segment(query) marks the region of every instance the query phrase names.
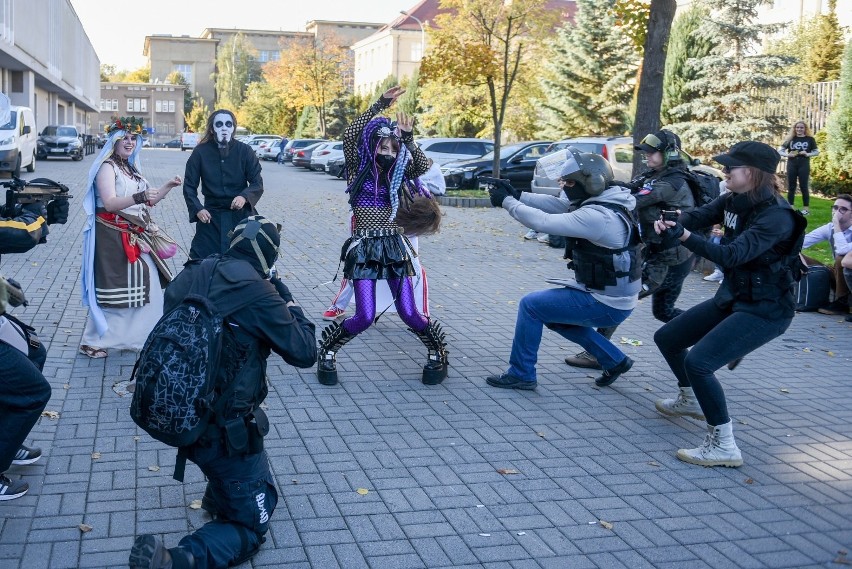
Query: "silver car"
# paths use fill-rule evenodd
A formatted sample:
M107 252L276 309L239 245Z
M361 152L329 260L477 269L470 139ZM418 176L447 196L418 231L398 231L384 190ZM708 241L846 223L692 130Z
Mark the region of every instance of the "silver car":
M551 144L548 155L539 160L534 171L534 176L531 185L531 192L554 195L558 195L560 191L558 183L558 172L554 175L555 164L564 162L566 153L565 148L572 146L583 152L599 154L609 161L616 179L627 180L631 179L633 156L634 152L632 137L617 137L590 136L565 139Z

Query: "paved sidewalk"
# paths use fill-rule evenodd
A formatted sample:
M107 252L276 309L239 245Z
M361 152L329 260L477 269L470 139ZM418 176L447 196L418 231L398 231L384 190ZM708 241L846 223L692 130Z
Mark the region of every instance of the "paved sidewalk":
M506 369L519 297L566 271L559 251L521 238L525 230L500 209L447 209L442 233L421 240L422 261L428 269L432 312L449 334L451 370L442 386L424 387L419 380L426 350L392 313L339 352L340 386L323 387L315 379L315 369L295 370L276 356L270 359L268 410L273 429L265 440L281 497L264 547L242 567L493 568L716 568L841 567L852 562L852 328L839 317L799 314L786 335L747 357L735 372L720 371L746 465L738 469L707 469L678 462L675 450L702 442L705 430L697 420L664 418L653 409L654 399L675 394L676 383L652 341L658 325L644 300L617 333L643 344L622 346L637 365L609 388L596 388L591 372L568 368L562 358L580 350L546 331L539 358L539 386L536 392L509 392L486 387L483 377ZM54 387L48 409L59 417L42 417L28 442L43 447L44 459L9 472L30 482L30 492L21 499L0 503L0 568L124 567L135 534L160 533L169 547L208 519L188 505L203 494L204 480L195 466L188 466L185 485L171 479L175 452L137 429L128 416L129 398L117 396L112 385L128 378L136 355L125 351L94 361L76 353L87 315L79 300L83 184L92 156L81 163L39 161L37 175L57 178L73 188L70 223L52 227L48 242L25 255L3 255L2 272L22 283L32 305L14 314L37 327L50 352L44 373ZM343 182L266 161L261 213L284 224L279 269L299 302L318 322L337 286L329 285L348 226ZM178 189L155 209L155 219L187 249L193 231ZM144 172L156 185L182 170L188 153L146 149ZM717 286L691 274L680 303L684 308L711 296Z

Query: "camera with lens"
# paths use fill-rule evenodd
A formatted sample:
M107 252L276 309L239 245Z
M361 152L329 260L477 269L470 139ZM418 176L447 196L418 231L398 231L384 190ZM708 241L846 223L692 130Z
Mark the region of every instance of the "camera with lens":
M664 221L670 221L675 222L678 220L679 214L677 211L667 210L661 210L661 219Z

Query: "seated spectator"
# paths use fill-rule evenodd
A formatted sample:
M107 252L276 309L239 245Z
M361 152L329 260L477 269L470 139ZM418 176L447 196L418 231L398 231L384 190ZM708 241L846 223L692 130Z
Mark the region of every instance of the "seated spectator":
M803 249L825 241L830 244L835 261L833 266L827 267L834 277L832 287L834 294L834 300L828 306L818 309L820 313L832 315L849 315L849 292L850 288L844 275L843 259L852 251L852 197L848 194L841 194L836 197L832 210L832 220L828 223L817 228L805 235ZM803 254L802 259L807 266L818 266L823 264L818 261Z

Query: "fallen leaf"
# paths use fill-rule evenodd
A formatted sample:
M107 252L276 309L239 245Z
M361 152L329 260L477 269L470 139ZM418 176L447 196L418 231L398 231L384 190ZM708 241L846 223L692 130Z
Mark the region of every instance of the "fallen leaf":
M101 453L99 452L94 452L91 454L91 458L96 460L101 458Z
M148 468L149 471L156 472L160 470L160 467L156 465L150 465Z
M827 354L830 357L834 357L835 355L832 351L828 351Z
M367 495L369 492L369 490L364 488L359 488L355 491L360 495Z
M64 384L63 385L63 389L67 390L71 388L70 384L66 383Z
M484 537L489 537L492 535L489 533L480 533L479 536Z
M292 479L292 484L297 485L299 483L297 479Z
M736 421L740 424L744 425L748 425L747 421L741 420Z
M496 469L499 474L507 475L516 474L520 474L519 470L513 469Z
M747 478L745 481L746 484L753 484L754 482L755 481L751 478Z
M642 346L643 344L644 343L640 340L626 337L621 337L620 342L622 344L628 344L634 346Z
M651 386L647 385L645 385L644 388L647 391L653 391L653 388Z
M136 443L137 442L139 441L141 437L139 436L134 436L133 439Z
M41 416L47 417L50 419L58 419L60 416L59 412L53 411L42 411Z
M611 530L613 529L613 524L609 522L603 520L599 520L598 522L601 526L602 527L606 529Z
M202 505L202 501L197 499L191 502L188 507L195 510L201 509Z
M537 434L538 436L543 438L545 437L545 433L543 432L538 432Z
M522 531L516 533L518 534L516 535L521 536L526 535L526 532Z
M838 550L838 557L832 563L843 565L848 565L852 566L852 561L848 560L846 556L847 556L847 550Z
M806 352L810 352L810 349L808 348L803 348L803 351Z
M785 393L789 393L789 390L786 388L782 388L781 387L780 392Z
M662 466L658 463L654 461L649 461L647 464L651 466L658 467Z
M482 504L477 504L476 507L479 508L483 508L486 507Z
M86 533L92 531L93 527L87 524L79 524L78 527L81 532Z

